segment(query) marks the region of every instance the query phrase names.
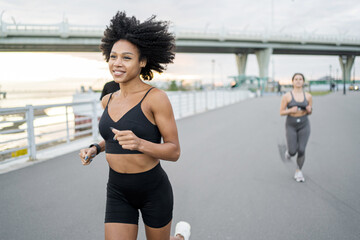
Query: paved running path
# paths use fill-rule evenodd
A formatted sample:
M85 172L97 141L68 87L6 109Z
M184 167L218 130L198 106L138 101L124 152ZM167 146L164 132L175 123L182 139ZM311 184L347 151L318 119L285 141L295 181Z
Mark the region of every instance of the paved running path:
M311 130L303 171L306 179L306 183L297 183L292 179L295 167L294 163L283 163L279 151L285 144L284 117L279 117L280 96L271 96L248 100L226 107L179 120L178 122L182 151L181 159L177 163L161 162L171 180L175 195L174 224L180 220L190 221L192 228L191 240L210 239L219 240L228 239L271 240L314 239L319 240L360 239L360 156L359 152L360 140L360 92L352 92L345 96L339 93L314 98L314 114L310 116ZM91 240L103 239L103 225L105 198L105 191L108 169L103 153L90 166L82 167L76 151L29 167L0 175L0 239L8 240L86 239ZM142 224L140 224L139 239L145 239Z

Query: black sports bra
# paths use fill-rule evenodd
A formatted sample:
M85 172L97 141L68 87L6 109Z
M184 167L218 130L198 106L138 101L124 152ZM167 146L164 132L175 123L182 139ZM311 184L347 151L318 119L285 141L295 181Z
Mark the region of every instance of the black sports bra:
M292 91L290 91L292 97L291 101L287 104L287 108L291 108L292 107L297 106L299 110L306 110L306 106L308 105L308 102L305 95L305 92L303 92L304 96L304 100L303 102L299 102L295 101L294 97L292 93Z
M113 154L142 154L142 152L123 149L121 145L117 141L113 140L114 135L110 128L112 127L118 130L130 130L138 137L145 140L155 143L161 143L161 135L157 126L151 123L144 114L141 108L141 104L144 99L152 88L150 88L146 93L139 103L132 108L122 116L119 120L115 122L109 115L108 110L108 106L111 99L113 92L110 96L107 104L100 119L99 124L99 131L101 135L105 141L105 152Z

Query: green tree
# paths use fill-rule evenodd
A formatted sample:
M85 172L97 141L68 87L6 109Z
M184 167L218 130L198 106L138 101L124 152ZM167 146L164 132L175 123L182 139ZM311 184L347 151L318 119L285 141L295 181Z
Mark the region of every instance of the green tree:
M179 89L177 85L175 80L172 80L169 86L168 91L178 91Z

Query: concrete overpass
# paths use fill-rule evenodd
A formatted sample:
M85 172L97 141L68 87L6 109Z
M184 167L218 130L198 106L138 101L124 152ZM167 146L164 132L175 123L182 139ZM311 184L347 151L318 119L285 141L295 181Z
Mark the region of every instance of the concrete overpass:
M327 55L333 55L338 56L344 79L349 80L352 67L356 56L360 55L360 36L328 35L323 35L308 33L299 33L265 32L247 32L236 30L227 29L209 30L203 30L185 29L173 27L170 29L175 33L176 39L176 52L187 53L231 53L236 55L239 76L245 74L248 54L255 54L258 61L260 78L267 79L270 57L272 54ZM0 51L19 51L24 52L28 51L65 52L98 52L101 39L105 26L96 26L72 25L65 21L58 24L12 24L1 21L0 34Z

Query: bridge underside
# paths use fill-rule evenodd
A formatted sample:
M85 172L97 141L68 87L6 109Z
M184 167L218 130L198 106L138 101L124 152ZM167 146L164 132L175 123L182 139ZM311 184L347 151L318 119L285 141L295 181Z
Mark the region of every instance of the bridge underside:
M177 43L176 52L191 53L233 53L254 54L258 51L264 49L273 49L272 54L306 55L360 55L360 46L348 46L340 45L342 46L330 45L304 44L298 45L300 44L272 43L242 42L203 42L205 41L197 42L192 42L179 40L175 43Z
M342 55L356 55L356 56L360 55L360 51L346 50L318 50L296 49L279 49L273 48L272 54L283 55L331 55L335 56ZM194 48L192 47L177 46L176 52L183 53L217 53L215 54L221 53L225 54L236 53L251 54L255 54L255 52L264 48L241 48L237 47L222 49L215 47Z

